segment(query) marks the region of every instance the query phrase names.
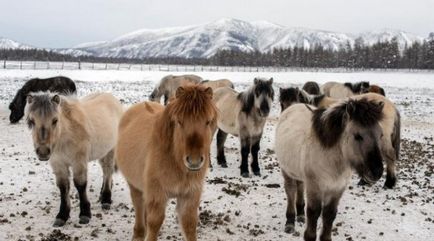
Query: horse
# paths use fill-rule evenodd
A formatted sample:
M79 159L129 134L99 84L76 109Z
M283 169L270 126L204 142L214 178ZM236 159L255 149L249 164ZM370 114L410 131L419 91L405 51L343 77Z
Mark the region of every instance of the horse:
M390 189L394 187L396 183L396 164L399 160L400 153L401 131L401 120L400 113L396 106L388 99L381 95L374 93L364 93L366 94L357 95L350 98L355 99L360 99L365 98L369 100L383 102L384 104L383 112L384 118L379 122L383 132L383 136L381 141L382 147L383 158L386 162L386 166L387 170L386 175L386 179L384 187ZM311 97L311 101L307 103L320 108L327 108L340 100L321 95L317 96ZM359 185L367 184L361 179L360 179Z
M331 240L331 233L334 220L336 216L338 203L345 189L351 178L351 173L353 169L368 183L373 183L382 177L383 167L380 143L382 132L379 122L382 120L384 103L368 100L363 98L356 100L351 99L336 103L327 109L311 107L305 104L295 104L284 111L281 115L276 128L275 151L284 179L284 186L288 201L286 215L285 232L289 233L294 232L295 219L296 215L302 220L304 216L304 190L306 194L306 204L307 227L304 234L304 239L308 241L316 240L317 221L322 211L323 227L320 240Z
M214 91L219 88L224 87L228 87L234 89L234 85L230 80L226 79L221 79L217 80L204 80L199 83L207 87L211 87L213 90Z
M309 95L305 90L301 90L297 87L290 87L288 88L279 88L279 102L281 106L281 112L282 112L287 108L290 106L295 103L304 103L308 104L310 103L313 96Z
M52 77L53 78L42 79L36 78L28 80L17 92L12 102L10 103L9 108L11 112L9 119L11 124L17 123L24 115L24 111L26 103L26 99L27 95L31 92L47 91L56 92L66 95L75 94L76 92L76 86L74 82L70 79L62 76Z
M242 177L249 177L248 158L250 152L252 156L251 168L255 176L260 176L260 168L258 162L258 153L260 149L260 142L266 120L269 114L274 97L273 82L273 78L268 80L255 77L253 85L246 91L239 93L232 89L227 87L217 89L214 94L214 101L220 113L217 124L218 128L217 137L217 163L226 169L227 164L224 152L224 144L228 133L239 137L241 146L241 162L240 171Z
M210 162L209 155L213 132L216 128L218 110L212 100L213 90L200 85L186 85L178 88L175 97L166 107L154 102L143 102L130 107L122 117L119 127L119 137L116 148L116 159L118 168L123 174L129 186L135 213L135 222L133 236L133 241L153 241L157 240L159 230L164 220L166 204L169 198L177 198L177 209L185 240L196 241L196 229L198 221L198 210L205 177Z
M57 185L60 191L61 199L60 208L53 225L56 227L63 226L69 218L71 206L69 197L70 183L70 168L72 169L74 185L79 193L80 205L79 224L85 224L89 223L91 216L90 202L88 200L86 191L87 181L87 169L88 161L98 159L103 171L103 183L100 195L100 200L103 209L109 209L112 202L111 196L112 174L114 170L113 149L116 143L118 123L123 112L122 104L113 96L107 93L93 94L78 100L71 97L67 97L52 93L39 92L28 95L26 110L26 121L31 130L34 148L39 161L49 161L55 175Z
M362 82L355 83L351 83L347 82L343 84L342 83L334 82L328 82L322 85L321 88L321 93L325 94L327 97L338 98L336 99L341 99L368 92L369 86L369 82L362 81Z
M386 96L385 92L383 88L377 85L370 85L369 90L368 88L368 92L372 93L376 93L381 95Z
M167 104L171 98L175 95L177 88L186 84L193 84L200 83L203 79L200 77L196 75L182 75L176 76L172 75L168 75L168 76L163 77L160 82L154 89L149 98L150 101L159 102L160 102L161 96L164 96L164 105L168 105Z
M319 85L315 82L313 81L309 81L305 83L302 88L303 90L312 95L319 95L321 93Z

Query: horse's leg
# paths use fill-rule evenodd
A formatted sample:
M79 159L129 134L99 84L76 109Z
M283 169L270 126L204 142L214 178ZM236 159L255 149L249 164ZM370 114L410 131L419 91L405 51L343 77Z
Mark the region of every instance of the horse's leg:
M334 220L335 220L337 212L337 207L340 199L343 193L344 189L337 192L331 193L326 195L324 199L325 201L323 209L322 217L323 221L323 229L320 238L321 241L331 241L331 234Z
M216 140L217 146L217 160L218 164L222 166L224 168L228 168L224 152L224 144L226 140L228 134L220 129L218 129Z
M297 185L297 195L296 202L297 216L297 220L300 222L304 222L305 220L305 209L304 190L304 186L303 182L299 181L296 181Z
M305 241L316 241L316 236L317 222L320 215L321 214L322 206L321 194L319 192L318 188L309 187L308 183L304 183L306 184L306 189L307 207L306 211L307 219L307 226L305 231L304 236ZM316 184L310 184L314 186Z
M294 232L295 222L295 205L297 188L296 181L288 176L282 169L282 173L284 180L284 185L285 191L287 198L286 222L285 227L285 231L286 233L290 233Z
M129 184L130 192L131 197L135 212L135 221L133 237L132 241L144 241L145 233L145 213L144 206L143 193L139 190Z
M87 161L84 159L80 160L77 160L72 167L73 171L73 178L74 184L79 194L80 206L79 223L82 224L88 224L91 218L91 214L90 203L87 197L87 191L86 193L87 183Z
M197 192L191 195L179 197L177 199L177 209L178 217L180 221L182 228L185 241L197 241L197 234L196 232L198 220L198 210L200 202L200 192Z
M112 187L112 175L114 171L114 151L112 150L106 154L103 158L99 160L99 162L102 168L103 174L103 182L100 194L100 199L102 206L102 208L107 210L110 209L110 206L112 202L112 198L111 200L112 195L111 191Z
M63 163L56 163L54 160L51 164L56 178L56 183L60 191L60 195L61 199L60 208L53 225L55 227L59 227L64 225L70 216L70 203L69 192L70 188L69 175L70 175L69 171L68 166Z
M396 160L393 158L386 158L386 167L387 171L386 176L386 180L384 186L386 188L392 189L395 186L396 182L396 176L395 172L396 168Z
M261 136L257 137L252 138L252 148L251 146L252 160L251 167L254 174L254 175L259 176L261 175L258 161L258 153L260 149L260 144Z
M145 197L145 209L146 231L146 241L157 241L160 228L164 220L165 216L165 210L167 202L166 198L162 196L161 190L153 190L153 192L157 191L161 193L156 193L152 196L146 195L151 192L146 192Z
M242 178L243 177L249 177L248 159L251 147L250 144L250 138L251 137L247 136L240 135L241 151L241 162L240 169Z

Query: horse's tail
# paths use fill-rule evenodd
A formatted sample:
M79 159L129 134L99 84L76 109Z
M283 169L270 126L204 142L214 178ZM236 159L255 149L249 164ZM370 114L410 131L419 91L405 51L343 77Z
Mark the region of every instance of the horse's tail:
M391 138L393 149L394 147L396 160L399 160L400 147L401 137L401 124L400 115L399 111L395 108L395 118L393 130Z

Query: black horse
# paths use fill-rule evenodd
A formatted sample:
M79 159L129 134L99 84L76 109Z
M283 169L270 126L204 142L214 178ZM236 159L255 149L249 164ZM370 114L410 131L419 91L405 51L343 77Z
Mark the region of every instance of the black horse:
M36 78L28 80L21 89L18 90L12 102L10 103L9 108L11 112L9 119L10 119L10 123L17 123L24 115L24 110L26 103L26 97L30 92L49 91L67 95L76 93L76 86L74 82L69 78L61 76L43 79Z

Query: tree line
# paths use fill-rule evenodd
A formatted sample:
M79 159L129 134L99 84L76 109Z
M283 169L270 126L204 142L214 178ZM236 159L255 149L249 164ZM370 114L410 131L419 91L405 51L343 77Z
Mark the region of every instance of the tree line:
M345 46L341 46L336 50L328 49L320 45L317 45L307 49L300 47L272 49L274 50L264 53L258 51L250 52L244 52L232 50L221 50L210 58L155 57L138 59L136 58L118 58L87 56L74 56L43 49L0 49L0 60L41 61L85 62L104 63L121 63L146 64L201 65L234 66L264 66L287 67L334 68L368 68L395 69L399 68L418 69L434 69L434 33L431 33L429 39L423 42L415 42L411 45L406 47L401 51L396 37L390 41L380 42L370 45L364 44L362 39L358 38L352 46L349 42Z

